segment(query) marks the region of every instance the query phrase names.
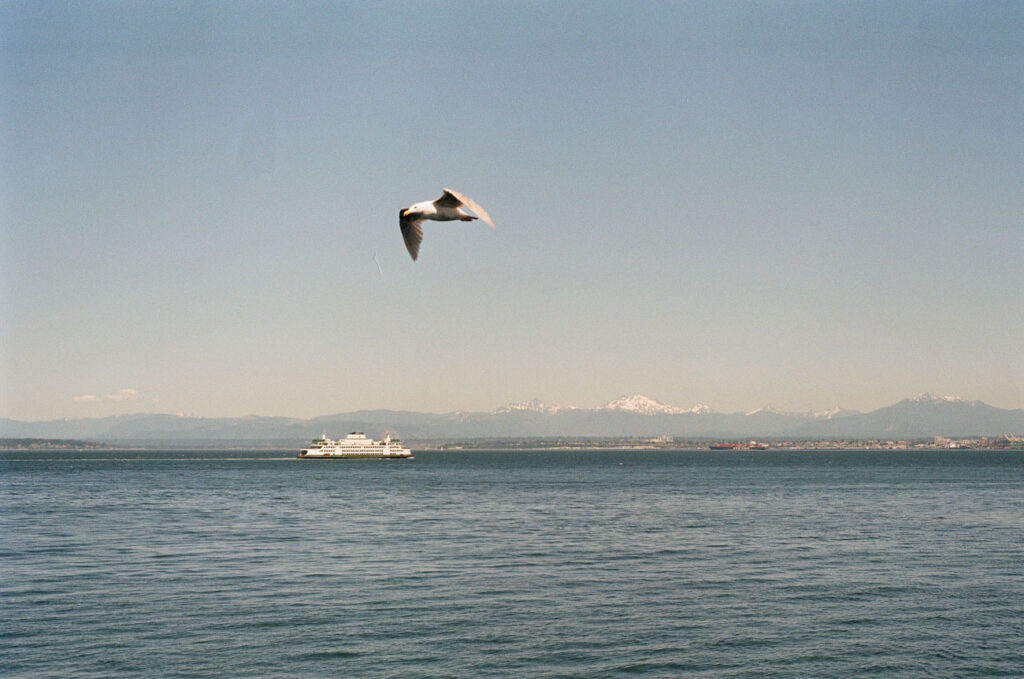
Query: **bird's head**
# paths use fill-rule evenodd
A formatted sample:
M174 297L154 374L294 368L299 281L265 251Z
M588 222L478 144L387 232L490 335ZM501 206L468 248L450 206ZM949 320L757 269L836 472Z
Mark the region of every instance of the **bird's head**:
M418 215L432 212L433 204L428 201L423 202L419 202L412 205L405 209L402 213L405 217Z

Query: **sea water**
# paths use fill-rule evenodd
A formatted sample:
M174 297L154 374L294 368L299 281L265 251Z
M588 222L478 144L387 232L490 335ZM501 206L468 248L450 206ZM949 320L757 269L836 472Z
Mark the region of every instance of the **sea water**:
M830 677L1024 677L1024 453L991 451L919 452L664 451L421 452L411 461L294 460L294 452L86 452L4 452L0 458L0 675L8 677Z

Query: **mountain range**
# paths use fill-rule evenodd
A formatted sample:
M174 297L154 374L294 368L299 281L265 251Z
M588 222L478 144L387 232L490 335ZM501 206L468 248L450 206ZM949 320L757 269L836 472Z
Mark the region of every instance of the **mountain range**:
M382 436L385 431L396 432L407 440L436 439L548 437L600 437L669 436L697 438L900 439L940 436L952 437L993 436L1024 433L1024 409L1000 409L978 401L924 394L866 413L838 408L800 413L781 411L770 406L743 413L719 413L702 404L684 410L641 395L622 397L598 408L579 408L548 405L538 400L510 404L490 412L456 412L441 414L387 410L365 410L306 419L249 415L235 418L211 418L164 414L141 414L28 422L0 418L0 438L77 438L108 442L151 441L170 442L275 440L297 445L322 432L336 437L350 431L363 431L372 436Z

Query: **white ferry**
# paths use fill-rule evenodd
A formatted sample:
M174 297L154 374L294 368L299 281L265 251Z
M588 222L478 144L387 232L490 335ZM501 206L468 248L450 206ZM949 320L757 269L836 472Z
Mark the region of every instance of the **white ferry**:
M324 433L319 437L313 439L309 447L301 450L298 455L299 458L334 459L414 459L411 450L403 447L401 440L393 439L388 435L381 441L371 439L361 432L351 432L344 439L334 440L327 438Z

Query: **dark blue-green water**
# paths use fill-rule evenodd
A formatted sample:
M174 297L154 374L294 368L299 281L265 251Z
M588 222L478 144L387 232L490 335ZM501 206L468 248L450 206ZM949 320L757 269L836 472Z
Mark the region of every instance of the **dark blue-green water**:
M1015 452L417 452L415 461L300 461L290 452L3 453L0 459L0 675L10 677L817 677L1024 677L1024 454Z

